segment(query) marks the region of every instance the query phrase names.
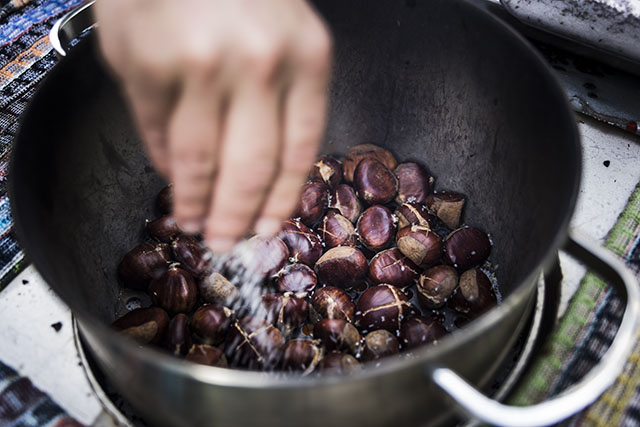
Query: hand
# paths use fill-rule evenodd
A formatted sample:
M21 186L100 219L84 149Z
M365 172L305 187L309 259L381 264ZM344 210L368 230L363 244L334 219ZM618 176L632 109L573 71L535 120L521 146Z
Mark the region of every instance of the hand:
M155 168L174 185L174 217L183 230L190 233L204 233L207 244L215 251L226 252L251 230L261 233L275 233L295 208L300 189L314 160L324 130L331 51L330 37L322 21L304 0L101 0L96 3L101 48L105 58L121 81L135 116L138 127Z

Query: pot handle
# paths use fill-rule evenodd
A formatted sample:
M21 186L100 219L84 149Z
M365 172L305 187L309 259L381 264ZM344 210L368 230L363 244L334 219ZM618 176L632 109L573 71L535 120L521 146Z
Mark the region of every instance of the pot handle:
M578 412L596 400L616 379L622 371L636 341L636 331L640 310L640 292L636 278L616 256L590 239L571 229L564 250L614 285L615 289L626 299L625 311L615 338L606 353L599 362L582 380L560 394L546 401L527 407L508 406L487 397L450 369L442 367L430 367L427 374L431 377L435 384L448 394L470 416L490 425L518 427L523 426L545 426L559 422Z
M49 36L50 42L58 55L62 57L66 56L70 46L70 42L79 36L82 32L95 25L95 19L93 15L92 7L96 0L86 2L62 16L53 26L50 31Z

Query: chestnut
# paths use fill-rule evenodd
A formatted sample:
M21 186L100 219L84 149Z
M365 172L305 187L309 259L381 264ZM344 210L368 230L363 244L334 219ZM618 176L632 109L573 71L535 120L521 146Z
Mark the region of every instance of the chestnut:
M180 262L181 266L195 277L200 277L208 272L211 268L211 255L204 245L200 241L194 237L189 235L178 235L171 244L173 254L176 260Z
M171 313L189 312L195 306L197 295L197 288L191 275L186 271L177 267L175 263L160 277L151 281L148 291L154 304L159 306Z
M413 202L423 204L425 203L430 192L430 188L434 180L421 165L413 162L400 163L395 169L394 172L398 180L398 192L396 198L396 203L401 204L407 202Z
M339 184L342 178L342 163L330 156L323 156L314 163L309 176L310 180L315 181L323 182L331 187Z
M401 288L409 286L415 282L419 274L418 269L415 265L409 258L402 254L398 248L392 248L380 252L373 257L369 265L369 279L372 284L389 284Z
M205 304L196 310L191 320L191 329L197 341L204 344L215 345L221 344L224 340L230 325L232 321L233 311L224 306Z
M163 341L169 321L169 317L164 309L157 307L150 307L148 308L139 308L132 310L112 323L112 326L122 334L142 344L157 344Z
M466 271L460 276L458 289L456 291L450 301L454 309L470 316L475 317L481 314L496 304L497 300L490 281L486 274L480 270L476 269L471 269Z
M339 184L332 189L331 194L329 207L338 210L342 215L353 223L356 222L362 210L361 204L354 190L351 186L344 184Z
M199 292L202 298L205 302L229 305L238 297L238 289L228 279L218 272L212 272L201 277L198 283Z
M374 251L378 251L389 246L393 240L395 233L395 223L391 211L386 207L379 205L375 205L366 209L357 221L357 234L360 241L367 249Z
M352 247L344 246L340 246L328 250L316 263L315 270L320 283L336 286L342 288L349 288L363 280L366 277L368 269L367 260L360 250Z
M396 243L399 250L420 268L424 268L440 260L443 249L443 242L441 237L427 226L414 225L401 228L396 235Z
M302 371L302 376L308 375L315 370L323 355L323 351L319 340L299 339L290 339L285 345L282 354L281 368L285 371Z
M290 256L297 262L303 263L311 267L313 267L322 254L323 250L322 242L317 234L298 220L288 220L283 223L282 229L278 236L279 236L289 249Z
M384 204L393 200L397 194L398 186L398 182L396 176L382 163L374 159L363 159L358 165L355 171L354 178L354 188L359 198L364 201L370 204Z
M432 212L450 228L454 229L459 226L462 213L465 203L465 198L462 194L454 192L440 192L428 196L426 202L428 209Z
M404 321L400 329L400 342L403 350L407 350L415 348L426 343L433 343L448 333L443 326L433 319L428 319L424 317L413 317Z
M356 305L356 325L360 327L363 332L379 329L385 329L393 333L400 329L402 321L414 311L406 295L399 289L391 285L385 284L381 284L367 289L361 296Z
M171 351L176 356L186 355L191 347L192 343L189 325L189 319L185 314L181 313L173 317L169 323L165 340L165 347Z
M362 354L361 358L365 361L377 360L386 357L399 353L399 344L397 338L390 332L384 329L379 329L368 333L364 338Z
M417 286L418 298L421 305L428 309L434 309L443 306L444 304L454 291L458 285L458 273L454 268L446 265L437 265L423 272L419 279Z
M284 338L280 331L265 320L253 317L243 317L232 324L229 331L226 342L225 351L228 359L234 364L252 369L259 368L271 368L277 365L280 359L282 348L285 342Z
M471 227L463 227L455 230L449 234L446 238L444 246L444 261L458 269L465 270L477 266L487 259L490 253L492 244L487 234L479 229Z
M323 218L318 229L321 238L324 243L326 248L330 249L339 246L355 246L356 242L356 234L353 225L349 220L333 209L329 209L327 213Z
M277 273L280 269L286 265L289 257L289 251L285 243L279 237L271 237L260 235L256 235L248 240L245 247L240 252L239 257L241 265L249 272L258 277L269 278Z
M308 304L305 299L296 297L290 291L283 294L276 293L266 294L262 296L262 304L267 314L267 320L278 328L282 328L287 336L293 328L300 326L306 321L308 312Z
M218 348L205 344L193 345L184 359L192 362L209 366L221 367L225 368L228 367L228 363L224 353Z
M403 228L412 225L420 225L427 226L431 228L435 225L435 222L425 205L411 202L407 202L399 206L394 213L397 219L399 228Z
M354 176L356 168L363 159L369 158L378 160L390 170L394 170L397 165L397 161L391 152L378 146L371 144L360 144L350 148L347 155L343 161L343 176L346 182L350 183L354 181Z
M174 217L171 215L165 215L147 223L146 228L147 233L153 238L159 241L167 243L171 243L176 237L182 233L176 222Z
M150 281L161 276L165 272L170 261L170 250L169 245L162 243L157 243L147 242L139 245L134 248L125 255L119 264L118 269L118 273L125 286L139 290L146 290Z
M313 334L314 338L319 339L322 343L327 351L344 351L353 354L358 354L362 338L356 327L352 324L342 319L323 319L314 325Z
M350 322L354 321L355 304L353 300L344 290L331 286L326 286L315 291L311 299L309 310L311 321L315 323L323 318L334 319L341 319Z
M173 188L171 184L166 186L157 194L155 202L156 202L156 206L159 212L164 215L168 214L172 211L173 203Z
M362 368L359 362L352 355L338 352L333 352L325 355L319 364L317 370L325 373L336 374L349 374L360 371Z
M299 217L304 224L310 227L314 226L324 215L328 207L329 197L329 190L326 184L319 182L308 182L303 186L298 207L294 216Z
M286 266L282 269L277 279L276 284L278 291L283 292L291 292L300 297L304 297L316 287L317 283L317 278L315 272L305 264L297 263Z

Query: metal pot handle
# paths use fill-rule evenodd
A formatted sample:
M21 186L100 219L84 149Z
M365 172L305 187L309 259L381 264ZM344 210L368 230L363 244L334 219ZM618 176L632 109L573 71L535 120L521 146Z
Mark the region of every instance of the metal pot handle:
M596 400L616 379L622 371L636 341L636 331L640 310L640 293L637 280L618 258L592 240L571 229L564 251L581 261L614 286L617 291L624 295L626 302L624 314L616 336L610 347L597 366L592 369L582 380L560 394L546 401L527 407L518 407L502 404L487 397L450 369L442 367L430 367L427 374L444 391L470 416L488 424L502 426L544 426L554 424L578 412Z
M91 0L72 10L61 17L53 26L49 35L50 42L58 55L63 57L67 55L70 42L79 36L82 32L95 25L95 19L93 13L92 7L96 0Z

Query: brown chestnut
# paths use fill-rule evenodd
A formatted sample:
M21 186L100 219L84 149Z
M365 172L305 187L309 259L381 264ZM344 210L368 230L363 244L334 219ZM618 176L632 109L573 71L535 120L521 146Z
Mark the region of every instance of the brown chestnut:
M247 241L245 247L240 252L239 258L242 266L252 274L258 277L269 278L276 274L280 269L286 265L289 257L289 251L285 243L279 237L271 237L260 235L256 235Z
M458 285L458 272L452 267L444 265L437 265L423 272L419 279L417 286L418 298L421 305L428 309L434 309L443 306L444 304L454 291Z
M402 254L398 248L392 248L380 252L372 258L369 267L369 279L372 284L389 284L401 288L409 286L415 282L418 277L419 272L417 267L409 258Z
M329 207L338 210L342 215L353 223L356 222L362 210L361 204L354 190L351 186L344 184L339 184L332 189Z
M366 277L368 269L367 260L360 250L352 247L344 246L329 249L317 262L315 268L319 283L336 286L344 289L349 288L360 282Z
M454 309L462 313L475 317L481 314L493 306L497 303L495 294L492 288L492 284L486 274L480 270L476 269L471 269L466 271L460 276L458 289L456 291L450 301Z
M360 144L350 148L347 155L343 161L343 176L346 182L351 183L354 179L355 170L361 161L366 158L376 159L386 166L390 170L394 170L397 165L397 161L391 152L378 146L371 144Z
M360 241L367 249L374 251L378 251L389 246L393 240L396 230L394 220L391 211L386 207L379 205L374 205L365 210L357 221L357 234Z
M425 205L416 203L408 202L399 206L394 213L397 219L399 228L403 228L412 225L419 225L428 226L432 229L435 224L434 220Z
M340 183L342 179L342 166L341 162L329 156L323 156L314 163L309 176L310 180L322 182L332 187Z
M156 206L159 212L164 215L168 214L172 211L173 205L173 188L171 184L169 184L162 189L156 196Z
M178 235L171 244L173 253L176 260L180 262L181 266L195 277L200 277L208 272L211 268L211 254L203 244L199 240L192 236L188 235Z
M316 233L298 220L288 220L283 223L282 230L278 235L283 241L289 249L290 255L295 261L303 263L311 267L313 267L322 254L323 250L322 241Z
M382 163L374 159L365 159L360 162L355 171L354 178L354 188L359 198L364 201L370 204L384 204L393 200L397 193L398 187L398 182L396 176Z
M354 321L355 304L353 300L344 290L331 286L326 286L315 291L311 299L309 310L311 321L315 323L323 318L334 319L341 319L350 322Z
M281 366L284 371L302 371L302 376L308 375L315 370L323 355L323 351L319 344L319 340L299 339L292 339L287 341L283 349Z
M252 317L243 317L232 324L230 328L226 342L225 351L228 359L234 364L252 369L259 368L270 368L276 366L280 360L282 348L285 342L284 338L280 331L265 320Z
M317 370L324 373L345 375L360 371L362 368L356 358L349 354L333 352L325 355L318 366Z
M393 333L400 329L402 321L408 316L413 313L414 310L405 294L399 289L391 285L385 284L381 284L367 289L361 296L356 305L356 323L365 334L368 331L379 329L385 329Z
M295 216L300 218L301 222L310 227L314 226L324 215L328 207L329 197L329 189L326 184L319 182L308 182L303 186L297 210Z
M290 291L283 294L274 293L262 295L262 304L267 314L267 320L278 328L282 328L286 336L294 328L300 326L306 321L308 313L308 304L305 299L296 297Z
M142 344L156 344L161 343L165 335L169 321L168 315L162 308L156 307L151 307L147 308L139 308L129 312L112 323L112 326L122 334Z
M286 266L282 269L277 279L276 284L278 291L283 292L291 292L300 297L304 297L316 287L317 283L317 278L315 272L305 264L297 263Z
M216 303L226 305L230 305L238 296L238 289L228 279L218 272L207 273L199 279L198 285L199 293L204 301L210 303Z
M359 353L362 338L356 327L352 324L342 319L323 319L314 325L313 334L315 338L320 340L327 351L341 351L348 352L355 355Z
M433 343L448 333L443 326L435 320L422 317L413 317L403 322L401 327L399 336L401 345L404 350L412 349L417 347L426 343Z
M442 192L438 193L432 194L427 197L426 204L429 209L433 213L450 228L454 229L459 226L462 213L465 203L465 198L462 194L454 192Z
M399 353L399 344L397 338L390 332L384 329L379 329L368 333L364 338L362 354L361 358L365 361L377 360L386 357Z
M185 314L181 313L173 317L169 323L165 340L165 347L176 356L186 355L191 347L192 343L189 325L189 319Z
M154 304L159 306L171 313L189 312L195 305L197 296L197 288L191 275L186 271L173 264L164 274L157 279L153 279L150 284L148 291Z
M166 270L171 258L169 245L162 243L156 243L146 242L135 247L124 256L118 267L118 273L125 286L139 290L146 290L150 281L161 276Z
M413 202L423 204L425 203L430 192L430 188L434 180L421 165L413 162L400 163L395 169L394 172L398 180L398 193L396 197L396 203L401 204L407 202Z
M173 215L166 215L146 223L146 232L153 238L162 242L169 243L182 233L182 232L178 226Z
M191 322L191 329L197 341L204 344L215 345L221 344L225 338L230 325L232 321L233 311L224 306L205 304L197 309L193 315Z
M399 230L396 237L397 248L414 263L420 268L424 268L440 260L443 249L443 242L441 237L427 226L414 225L403 228Z
M444 261L458 269L465 270L480 264L489 256L492 245L488 235L479 229L471 227L463 227L455 230L448 235L445 241L444 248Z
M221 367L226 368L228 365L225 355L220 349L206 344L193 345L184 359L192 362L209 366Z
M323 218L318 228L319 234L327 249L333 248L339 246L355 246L356 242L356 234L353 225L349 220L333 209L329 209L327 213Z

